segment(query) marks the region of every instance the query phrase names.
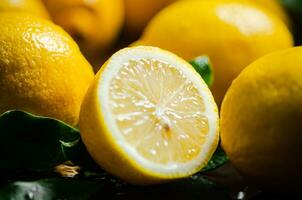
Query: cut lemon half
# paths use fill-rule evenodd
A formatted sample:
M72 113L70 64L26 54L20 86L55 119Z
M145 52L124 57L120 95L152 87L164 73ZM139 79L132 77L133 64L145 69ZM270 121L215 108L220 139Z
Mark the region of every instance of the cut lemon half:
M89 152L97 163L111 173L133 184L152 184L192 175L206 165L217 147L219 138L218 110L209 89L201 77L190 64L173 54L158 48L141 46L121 50L115 54L106 62L98 73L89 90L82 105L80 117L80 127L83 140Z

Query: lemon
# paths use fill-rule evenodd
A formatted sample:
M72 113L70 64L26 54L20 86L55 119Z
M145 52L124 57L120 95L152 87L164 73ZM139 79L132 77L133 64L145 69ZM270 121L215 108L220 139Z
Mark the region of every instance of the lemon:
M302 47L298 47L271 54L264 57L258 60L246 68L234 81L227 93L222 105L221 112L221 134L222 144L230 159L237 169L247 178L258 185L269 188L278 189L295 188L301 186L302 172L301 152L302 134L301 135L302 126L301 122L302 118L302 56Z
M0 86L0 113L12 109L18 109L27 111L36 114L57 118L73 125L77 123L79 115L80 106L85 93L94 75L91 67L82 55L78 47L71 37L59 27L49 21L23 13L18 13L2 12L0 15Z
M277 16L258 6L248 1L236 0L213 0L209 1L189 0L185 0L174 3L163 10L150 22L141 38L135 45L147 45L156 46L173 52L187 60L194 58L201 55L208 55L213 65L215 80L211 89L218 105L220 105L226 91L235 77L249 64L256 59L268 53L279 50L291 47L293 44L293 40L289 31L285 25Z
M94 57L95 54L99 55L103 51L110 47L118 35L123 24L124 14L123 0L95 0L91 1L83 0L43 0L47 8L51 15L54 22L64 28L76 41L79 45L83 53L88 57Z
M171 53L157 48L140 46L121 50L115 54L106 62L97 75L86 95L82 105L79 124L82 138L88 150L97 163L113 174L133 184L152 184L188 176L200 170L210 159L217 146L219 137L218 128L218 110L210 91L201 77L190 64Z
M29 13L40 17L45 19L49 19L49 17L48 13L41 0L1 0L0 3L0 12L5 11L20 11Z

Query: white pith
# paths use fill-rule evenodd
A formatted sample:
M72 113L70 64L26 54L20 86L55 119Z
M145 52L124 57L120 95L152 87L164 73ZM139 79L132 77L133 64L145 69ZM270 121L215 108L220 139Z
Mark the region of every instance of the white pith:
M206 85L195 71L191 69L188 63L178 58L173 54L151 47L138 47L134 48L121 50L117 53L108 61L107 66L102 73L99 81L98 96L103 116L107 126L114 140L118 146L128 158L143 168L154 173L163 174L184 174L189 173L197 168L208 159L210 151L213 151L212 146L214 142L217 142L218 116L217 108L211 95L209 90ZM182 73L185 77L189 79L202 97L205 109L202 114L208 118L209 132L200 152L193 160L183 163L172 162L163 164L153 162L140 155L133 146L129 145L125 140L123 135L117 125L116 119L110 107L110 97L109 90L112 79L116 78L122 67L124 67L123 63L127 63L131 60L139 60L143 59L149 60L154 59L166 63L168 63ZM163 114L163 108L156 108L154 113L160 120L163 124L163 126L170 123Z

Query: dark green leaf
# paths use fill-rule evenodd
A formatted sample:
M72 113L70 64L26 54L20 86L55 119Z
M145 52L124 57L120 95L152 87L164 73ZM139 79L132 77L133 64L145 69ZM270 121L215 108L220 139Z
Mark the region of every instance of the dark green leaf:
M211 65L209 57L205 56L200 56L190 61L190 63L194 68L201 76L206 83L209 87L213 84L214 78L213 70Z
M43 117L39 117L22 111L8 111L0 116L0 169L7 171L23 170L28 171L45 171L50 169L59 164L68 160L65 155L62 147L62 143L71 143L80 139L80 135L78 130L60 121L53 119Z
M286 9L287 10L289 15L291 18L290 20L291 22L289 26L292 33L294 37L295 41L295 46L299 46L302 45L302 28L301 30L302 22L302 1L300 0L280 0L280 1Z
M224 151L223 152L222 148L218 147L211 159L208 163L207 166L205 166L202 170L202 172L204 172L208 171L213 170L227 163L228 162L228 158Z
M300 0L281 0L281 2L284 6L286 8L291 12L295 14L302 19L302 1Z
M12 183L0 190L0 194L1 200L9 200L13 199L20 200L51 200L62 199L83 200L88 199L94 193L103 185L97 182L87 181L81 181L69 179L61 179L57 178L55 179L48 179L31 182L16 182Z

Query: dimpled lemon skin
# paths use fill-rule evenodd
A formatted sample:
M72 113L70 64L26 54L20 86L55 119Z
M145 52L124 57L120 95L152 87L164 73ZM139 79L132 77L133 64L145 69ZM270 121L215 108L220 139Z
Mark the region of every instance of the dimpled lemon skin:
M45 19L49 19L49 16L47 11L41 0L1 0L0 3L0 12L5 11L20 11L32 14L36 16L38 16Z
M57 118L73 125L77 124L82 99L94 75L90 65L81 54L78 47L71 37L59 27L50 22L31 15L14 13L8 13L2 12L0 15L0 92L2 94L0 98L0 113L12 109L18 109L28 111L37 114Z
M302 48L298 47L271 54L260 59L249 66L236 78L227 93L222 105L221 112L221 135L222 145L233 164L242 174L251 181L266 188L273 189L301 189L302 170L301 152L302 154L302 122Z
M293 41L291 34L283 22L274 14L262 9L258 4L254 4L240 0L213 0L209 1L187 0L174 3L163 10L150 22L141 38L135 45L148 45L155 46L172 51L181 57L190 60L201 55L208 55L213 63L215 81L211 89L218 105L220 105L225 93L232 81L241 71L246 66L256 59L266 54L274 51L292 47Z

